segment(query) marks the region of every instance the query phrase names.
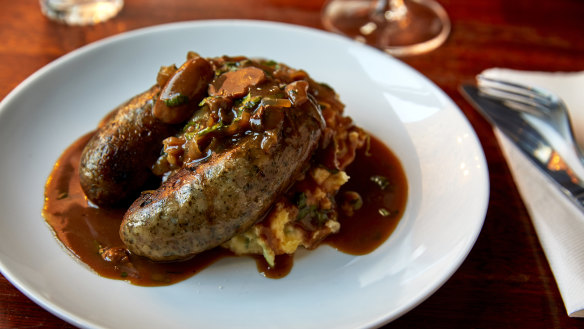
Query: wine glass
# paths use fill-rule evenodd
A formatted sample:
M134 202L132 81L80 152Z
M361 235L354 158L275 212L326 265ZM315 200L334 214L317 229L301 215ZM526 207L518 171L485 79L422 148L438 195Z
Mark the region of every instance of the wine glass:
M377 47L394 56L402 56L420 54L438 48L447 38L451 29L449 17L441 5L433 0L329 0L325 5L322 12L322 21L325 28L333 32L345 35L354 39Z

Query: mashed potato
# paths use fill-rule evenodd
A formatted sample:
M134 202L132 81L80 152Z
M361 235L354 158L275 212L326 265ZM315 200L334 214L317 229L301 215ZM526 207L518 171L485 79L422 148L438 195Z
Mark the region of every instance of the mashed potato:
M264 220L256 224L249 230L230 239L223 246L238 255L251 254L263 255L270 267L275 265L275 255L292 254L300 247L310 249L314 248L327 236L339 231L340 225L337 220L337 210L335 204L334 197L342 185L350 179L344 171L333 172L321 167L314 167L296 186L309 186L295 191L292 198L284 198L278 202Z

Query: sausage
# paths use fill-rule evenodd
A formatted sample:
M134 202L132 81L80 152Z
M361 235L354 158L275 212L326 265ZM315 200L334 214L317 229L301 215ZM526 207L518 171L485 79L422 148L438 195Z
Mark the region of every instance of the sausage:
M80 183L88 199L99 206L106 207L111 207L122 204L135 196L151 175L151 166L159 155L162 140L176 131L178 127L166 124L153 117L152 109L156 96L160 90L157 85L147 91L134 97L113 111L111 118L102 124L83 150L80 165Z
M96 133L87 144L82 154L80 166L80 183L88 199L97 205L103 207L113 207L128 203L130 199L136 197L143 186L153 175L151 169L162 148L162 142L165 138L178 132L183 126L177 125L190 117L203 97L213 76L211 64L206 60L196 56L184 63L168 81L162 89L157 84L149 90L133 98L113 111L100 124ZM179 95L187 98L186 103L175 106L167 98Z
M324 120L315 102L310 101L297 108L286 110L283 124L268 132L251 134L243 138L230 149L213 155L208 161L198 165L191 165L184 167L162 184L160 188L150 193L142 194L130 207L124 216L120 229L121 239L132 253L158 261L183 260L203 251L218 246L235 235L245 231L264 216L281 193L287 190L307 164L313 152L317 147L324 128ZM264 142L275 134L277 140L272 143Z

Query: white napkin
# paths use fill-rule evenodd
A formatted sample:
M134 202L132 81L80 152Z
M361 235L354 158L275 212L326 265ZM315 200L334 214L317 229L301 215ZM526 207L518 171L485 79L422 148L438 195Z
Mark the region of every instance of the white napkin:
M544 250L562 296L568 315L572 317L584 317L584 215L541 173L501 131L495 128L495 134L500 144L520 193L534 224L540 242ZM540 87L555 93L564 99L570 110L570 114L579 145L584 145L584 72L570 73L553 73L518 71L494 68L482 72L486 76Z

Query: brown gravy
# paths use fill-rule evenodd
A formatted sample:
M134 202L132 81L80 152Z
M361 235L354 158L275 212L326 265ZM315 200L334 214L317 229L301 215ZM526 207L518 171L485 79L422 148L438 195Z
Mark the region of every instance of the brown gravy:
M46 184L43 215L56 236L69 251L98 274L108 278L126 280L135 285L148 286L168 285L187 279L222 258L235 256L230 252L219 247L200 254L187 261L167 263L157 263L138 256L130 255L127 263L117 263L105 261L99 253L105 247L124 247L118 233L125 209L109 210L96 207L88 202L80 186L78 168L82 151L92 134L87 134L71 145L59 158ZM384 144L372 136L367 156L364 149L359 151L355 160L346 170L351 180L341 189L340 196L345 189L358 192L363 197L363 207L355 212L351 217L340 214L341 232L330 237L324 242L345 253L360 255L371 252L386 240L395 228L404 211L407 197L407 183L400 162ZM283 255L276 257L276 268L268 266L262 257L255 257L258 271L267 277L280 278L288 274L293 266L293 256ZM369 178L373 175L385 176L389 184L383 189Z
M386 240L394 230L403 214L406 206L408 187L405 174L398 158L379 140L372 136L369 151L364 148L357 151L356 159L346 170L350 179L341 189L339 196L345 191L357 191L363 200L363 207L350 216L345 215L339 211L340 232L329 236L326 242L342 252L354 255L362 255L372 252ZM371 180L375 176L381 176L388 179L382 183ZM368 152L369 156L364 153Z

